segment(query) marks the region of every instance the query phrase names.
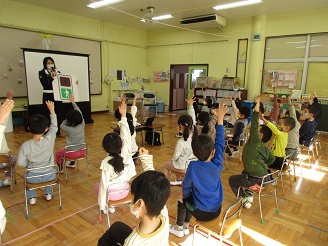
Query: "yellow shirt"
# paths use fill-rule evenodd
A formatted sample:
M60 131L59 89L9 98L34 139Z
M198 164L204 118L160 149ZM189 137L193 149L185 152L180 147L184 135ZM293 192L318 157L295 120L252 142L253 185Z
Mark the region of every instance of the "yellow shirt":
M286 132L280 131L275 125L270 122L268 122L267 125L272 131L275 136L275 138L273 142L273 147L272 151L275 156L284 158L286 155L285 149L286 149L288 142L288 133Z

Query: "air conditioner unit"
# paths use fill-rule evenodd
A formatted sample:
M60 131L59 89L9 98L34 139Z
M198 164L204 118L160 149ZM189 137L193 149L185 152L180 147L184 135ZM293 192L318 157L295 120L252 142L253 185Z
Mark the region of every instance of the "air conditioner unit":
M198 16L186 18L180 20L180 25L184 27L190 28L194 29L193 28L197 29L208 28L218 27L222 29L225 25L226 27L226 18L220 15L216 14L210 14L208 15Z

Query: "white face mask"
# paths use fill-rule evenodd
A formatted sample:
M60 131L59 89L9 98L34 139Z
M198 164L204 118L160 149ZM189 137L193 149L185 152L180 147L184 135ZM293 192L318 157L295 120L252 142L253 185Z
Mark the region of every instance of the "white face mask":
M140 210L139 212L140 209L135 210L137 211L133 211L133 209L135 205L140 199L136 202L136 203L132 205L133 204L128 205L130 206L130 211L138 220L140 217Z
M48 64L47 67L48 70L54 70L54 64Z

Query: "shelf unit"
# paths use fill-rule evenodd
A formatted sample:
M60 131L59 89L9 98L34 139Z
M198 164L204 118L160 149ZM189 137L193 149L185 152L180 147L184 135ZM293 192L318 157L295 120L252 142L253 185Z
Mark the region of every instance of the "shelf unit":
M215 98L215 102L220 103L222 102L222 98L226 98L225 97L229 98L230 94L232 94L234 98L238 97L238 91L230 90L226 89L210 88L207 88L203 90L206 96L207 97L213 97ZM199 102L199 106L198 110L200 111L203 104L203 99L202 88L195 88L195 96L198 98ZM247 90L241 90L242 94L241 96L242 100L246 100L247 98ZM230 114L232 109L230 99L228 103L229 110L228 114Z

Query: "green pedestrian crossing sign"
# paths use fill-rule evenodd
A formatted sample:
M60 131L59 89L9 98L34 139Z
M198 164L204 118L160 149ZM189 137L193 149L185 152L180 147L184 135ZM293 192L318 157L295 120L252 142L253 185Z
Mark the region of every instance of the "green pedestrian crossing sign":
M64 99L69 99L71 94L72 94L72 89L70 88L61 88L61 98Z

